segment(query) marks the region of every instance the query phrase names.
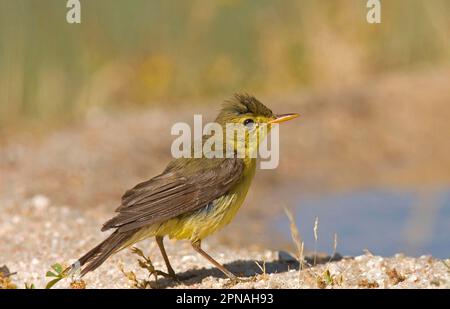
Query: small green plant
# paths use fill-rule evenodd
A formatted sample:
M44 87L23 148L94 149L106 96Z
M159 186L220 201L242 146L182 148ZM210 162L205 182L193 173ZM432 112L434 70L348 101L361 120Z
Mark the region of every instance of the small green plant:
M149 273L149 277L154 276L156 283L158 279L158 275L165 277L170 277L170 275L162 271L155 269L152 262L150 258L145 255L139 248L135 247L132 248L132 253L133 253L141 257L143 259L138 259L139 266L144 269L146 269Z
M26 289L35 289L35 287L34 283L26 283L24 284L25 288Z
M343 276L341 275L337 276L330 273L329 269L326 269L321 275L316 277L316 282L318 287L322 289L327 288L325 287L332 286L341 285L343 282Z
M131 282L133 286L140 289L144 289L156 287L153 282L150 281L151 276L154 276L156 285L158 281L158 275L165 277L171 277L170 275L162 271L155 268L150 258L145 255L142 250L134 246L131 250L132 253L140 257L138 260L138 263L140 267L148 271L149 275L148 274L148 279L141 280L137 278L136 274L132 271L126 272L121 264L119 267L120 271L122 272L127 279Z
M139 289L143 289L152 288L151 282L147 280L139 280L136 275L133 271L126 272L124 269L122 263L120 266L119 264L119 269L127 279L131 282L132 286Z
M46 276L46 277L51 278L55 278L50 280L47 284L45 288L50 289L57 283L68 276L68 274L64 272L64 268L60 263L56 263L51 266L51 270L47 271Z
M46 277L51 278L55 278L50 280L47 284L45 288L47 289L51 289L54 285L63 279L67 278L67 277L71 276L70 287L70 288L75 289L85 289L86 287L86 283L84 280L77 278L75 273L72 269L68 271L68 268L59 263L56 263L51 266L51 270L47 271L46 276Z

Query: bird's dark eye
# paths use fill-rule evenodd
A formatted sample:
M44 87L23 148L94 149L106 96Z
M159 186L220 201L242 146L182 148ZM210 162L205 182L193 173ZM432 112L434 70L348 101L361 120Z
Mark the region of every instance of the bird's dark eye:
M248 129L252 129L254 125L254 120L250 119L246 119L246 121L245 119L243 123Z

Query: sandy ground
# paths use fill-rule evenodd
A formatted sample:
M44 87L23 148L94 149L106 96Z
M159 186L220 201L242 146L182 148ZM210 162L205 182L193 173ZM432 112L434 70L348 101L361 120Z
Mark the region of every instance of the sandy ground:
M206 241L204 248L233 272L242 278L242 282L232 283L200 256L193 251L187 243L181 242L166 241L166 246L173 265L178 274L182 278L181 282L159 276L157 283L153 277L149 278L148 271L138 266L137 257L127 250L121 252L111 258L98 269L84 277L86 288L136 288L135 283L127 278L121 270L128 272L132 271L140 284L147 280L148 287L159 288L450 288L450 274L449 261L442 261L429 256L417 258L406 257L400 254L387 258L373 255L367 252L361 256L338 258L338 261L329 262L329 257L319 256L315 267L307 266L313 260L311 256L307 256L303 269L299 272L299 264L289 253L266 250L231 249L221 245L215 246ZM36 288L43 288L50 279L45 277L46 272L53 263L68 264L92 247L105 236L98 229L108 214L97 212L84 213L63 206L56 207L43 195L19 201L2 201L2 215L0 219L0 235L1 243L0 266L6 265L10 271L17 273L10 277L12 283L21 289L32 282ZM155 243L149 240L138 245L152 261L156 269L165 270L164 265ZM72 278L67 278L57 284L54 288L69 288Z

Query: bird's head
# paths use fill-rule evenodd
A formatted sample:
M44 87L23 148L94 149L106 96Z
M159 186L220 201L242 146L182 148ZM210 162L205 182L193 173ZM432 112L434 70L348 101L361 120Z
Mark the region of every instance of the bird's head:
M246 151L256 151L260 143L266 136L272 127L272 125L284 122L298 117L299 115L294 113L279 115L274 114L271 110L254 97L246 94L236 94L231 100L225 101L222 109L216 119L216 122L224 127L228 124L232 124L237 125L244 129L245 143L244 142ZM225 140L228 145L232 145L235 150L239 145L239 141L243 142L243 136L238 134L231 134L231 136L226 135Z

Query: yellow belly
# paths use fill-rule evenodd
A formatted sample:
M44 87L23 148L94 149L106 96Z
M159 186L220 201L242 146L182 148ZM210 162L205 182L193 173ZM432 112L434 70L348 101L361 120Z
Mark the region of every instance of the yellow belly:
M156 233L161 236L167 235L171 238L178 239L187 239L191 241L201 240L228 224L233 218L242 204L243 200L237 193L233 193L224 196L216 200L208 206L193 212L170 220L162 224Z
M201 240L217 231L229 223L234 217L244 201L255 172L256 163L253 160L249 165L241 181L227 194L222 196L203 208L197 210L189 213L184 214L161 223L156 224L142 229L135 234L125 246L129 246L143 239L154 236L167 236L172 239L184 239L192 241Z

